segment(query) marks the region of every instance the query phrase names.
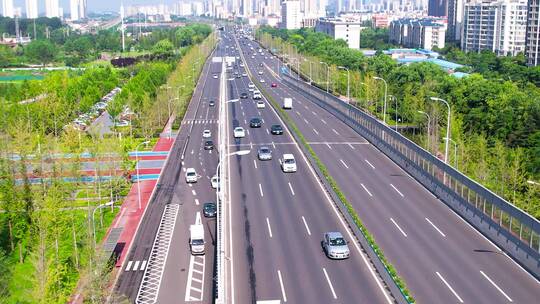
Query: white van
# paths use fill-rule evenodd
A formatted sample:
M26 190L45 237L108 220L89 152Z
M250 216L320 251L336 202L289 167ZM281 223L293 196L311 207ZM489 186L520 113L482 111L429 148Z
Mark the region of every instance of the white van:
M258 100L262 99L262 96L260 92L259 91L255 91L253 94L253 99Z
M190 248L192 255L203 255L205 252L204 230L204 226L201 224L193 224L195 225L190 225L190 238L189 240Z
M292 109L292 98L284 98L283 103L283 109Z
M294 156L292 155L294 154L283 154L282 158L280 159L281 167L283 172L286 173L296 172L297 170L297 168Z

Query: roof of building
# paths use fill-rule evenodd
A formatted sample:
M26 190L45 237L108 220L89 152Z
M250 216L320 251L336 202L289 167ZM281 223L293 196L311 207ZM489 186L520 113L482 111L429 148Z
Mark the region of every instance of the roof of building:
M440 18L403 18L392 21L392 23L396 23L402 25L419 25L424 26L441 27L445 26L444 21Z

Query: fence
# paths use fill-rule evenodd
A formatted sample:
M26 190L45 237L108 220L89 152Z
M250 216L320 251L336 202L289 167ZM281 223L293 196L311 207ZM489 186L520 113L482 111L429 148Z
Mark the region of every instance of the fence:
M348 104L338 98L302 81L297 80L286 74L282 74L284 80L312 101L334 115L364 137L467 221L478 230L501 248L537 278L540 278L540 222L528 214L443 162L408 139L390 128L375 118Z

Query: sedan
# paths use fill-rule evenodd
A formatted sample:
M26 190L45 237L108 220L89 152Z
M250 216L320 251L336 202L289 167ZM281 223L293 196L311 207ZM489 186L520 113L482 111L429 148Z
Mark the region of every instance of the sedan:
M260 100L258 100L256 104L256 107L259 109L263 109L265 108L265 104L264 101Z
M212 177L210 181L211 182L211 186L213 189L217 189L219 184L219 177L216 175L212 176Z
M211 131L209 130L204 130L203 133L203 138L210 138L211 136Z
M238 127L234 128L233 134L234 138L241 138L245 137L245 130L241 127Z
M347 243L340 232L328 232L324 234L323 242L322 240L321 244L324 251L329 258L334 259L347 259L350 255L350 251L348 247Z
M265 80L261 78L260 81L260 83L265 83Z
M243 99L247 99L248 98L248 94L246 92L242 92L240 95L240 98Z
M271 86L272 87L274 88L277 87L277 83L272 83Z
M283 129L281 125L277 124L271 126L271 134L276 135L282 135L283 133Z
M218 79L218 75L217 74L213 74L213 77L214 79Z
M272 158L272 154L271 150L267 147L262 147L258 149L258 156L259 160L271 160Z
M209 106L211 107L215 106L215 101L214 100L210 100L209 102Z
M260 128L262 125L262 120L260 118L256 117L250 120L250 127L253 128Z
M205 140L204 146L204 150L213 150L214 146L213 141L211 140L207 140L206 142Z
M205 217L216 217L217 209L216 204L213 202L205 202L203 206L203 213Z
M261 69L258 73L259 75L263 75L263 71Z

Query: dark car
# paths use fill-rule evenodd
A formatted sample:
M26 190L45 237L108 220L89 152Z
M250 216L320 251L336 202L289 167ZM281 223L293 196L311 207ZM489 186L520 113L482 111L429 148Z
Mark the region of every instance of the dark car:
M212 140L208 140L206 141L205 141L204 145L204 149L207 150L212 150L214 147L213 141Z
M240 95L240 98L245 99L249 98L248 97L248 94L246 92L242 92Z
M214 100L210 100L209 102L209 106L211 107L215 106L215 101Z
M283 129L281 125L277 124L271 126L271 134L276 135L282 135L283 133Z
M260 128L262 125L262 120L259 118L255 117L250 120L250 127L253 128Z
M277 87L277 83L273 83L272 82L271 87Z
M203 204L203 213L205 217L216 217L217 209L216 204L213 202L208 202Z

